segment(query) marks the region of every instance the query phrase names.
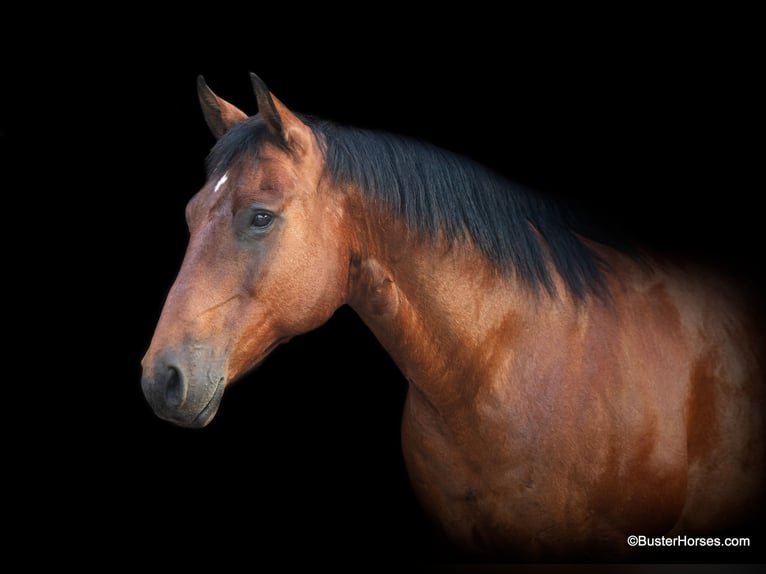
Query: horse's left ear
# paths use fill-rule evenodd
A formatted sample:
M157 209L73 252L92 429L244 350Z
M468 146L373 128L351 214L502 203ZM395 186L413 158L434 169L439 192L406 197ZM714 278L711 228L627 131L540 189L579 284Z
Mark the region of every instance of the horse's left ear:
M290 148L296 151L306 150L311 136L311 130L281 102L272 94L264 82L255 73L250 73L251 82L254 90L260 114L272 133Z

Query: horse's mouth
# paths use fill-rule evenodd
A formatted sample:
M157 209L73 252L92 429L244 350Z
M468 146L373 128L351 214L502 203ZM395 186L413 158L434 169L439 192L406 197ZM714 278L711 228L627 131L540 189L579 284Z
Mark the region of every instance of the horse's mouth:
M221 377L217 382L213 391L208 400L196 415L188 410L184 412L177 410L170 412L166 409L155 409L157 416L176 425L187 428L201 428L207 426L213 419L217 413L227 384L225 377ZM276 340L267 347L253 366L247 371L252 371L258 368L275 348L288 341L291 337L286 337ZM241 377L239 375L228 381L228 383L234 382Z
M191 422L174 420L175 423L190 428L201 428L207 425L214 417L218 411L225 388L224 380L222 377L218 382L215 390L207 404L203 408Z

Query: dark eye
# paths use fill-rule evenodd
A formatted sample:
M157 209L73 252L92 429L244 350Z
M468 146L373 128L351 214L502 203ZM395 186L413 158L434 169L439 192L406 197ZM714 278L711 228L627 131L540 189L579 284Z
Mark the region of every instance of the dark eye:
M258 211L253 214L251 222L251 226L256 228L263 229L267 227L271 224L273 220L273 216L271 213L264 211Z

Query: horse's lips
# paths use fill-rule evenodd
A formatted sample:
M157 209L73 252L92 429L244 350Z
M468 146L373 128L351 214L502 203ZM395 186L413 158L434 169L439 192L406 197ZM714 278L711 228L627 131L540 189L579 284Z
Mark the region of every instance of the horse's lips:
M209 401L196 417L191 422L188 426L194 428L201 428L207 425L214 417L220 405L225 388L224 380L222 377L218 382L215 390Z

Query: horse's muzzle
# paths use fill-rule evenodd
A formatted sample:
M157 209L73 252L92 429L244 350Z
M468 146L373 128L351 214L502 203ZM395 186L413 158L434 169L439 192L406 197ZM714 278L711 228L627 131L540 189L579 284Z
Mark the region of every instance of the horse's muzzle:
M198 353L193 353L187 358L184 353L162 352L152 356L147 355L142 362L143 368L142 389L146 399L158 417L184 427L198 428L207 425L214 417L218 409L225 386L223 376L213 375L218 371L200 357Z

